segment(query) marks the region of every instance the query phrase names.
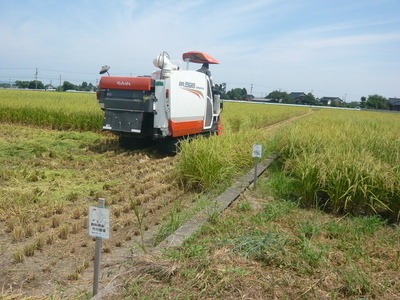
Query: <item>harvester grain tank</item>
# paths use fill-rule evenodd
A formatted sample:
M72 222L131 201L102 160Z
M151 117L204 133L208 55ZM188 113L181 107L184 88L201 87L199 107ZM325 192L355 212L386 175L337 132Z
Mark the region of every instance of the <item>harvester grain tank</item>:
M119 141L122 146L133 143L145 143L152 140L173 139L196 135L220 134L222 129L220 116L222 104L219 93L213 88L211 79L204 73L189 69L189 63L201 64L205 63L218 65L218 61L203 52L192 51L182 54L183 61L171 61L167 53L163 52L154 59L153 63L158 69L147 76L137 77L125 77L105 76L101 77L98 88L97 97L100 108L104 111L103 130L109 131L119 136ZM104 65L99 73L108 73L109 67Z

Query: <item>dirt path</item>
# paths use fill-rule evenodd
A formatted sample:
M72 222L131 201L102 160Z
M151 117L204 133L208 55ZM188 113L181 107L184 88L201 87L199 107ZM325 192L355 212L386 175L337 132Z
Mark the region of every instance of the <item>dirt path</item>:
M278 129L285 125L289 124L298 119L300 119L316 112L315 110L307 112L306 113L289 118L275 123L268 126L264 129L266 131L273 132Z

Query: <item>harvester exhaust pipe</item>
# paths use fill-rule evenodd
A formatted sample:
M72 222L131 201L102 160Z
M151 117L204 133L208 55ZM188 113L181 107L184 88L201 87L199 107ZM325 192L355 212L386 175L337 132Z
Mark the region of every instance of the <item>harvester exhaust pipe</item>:
M180 68L179 67L171 62L169 57L168 53L164 51L164 52L160 54L153 60L153 64L157 67L161 69L161 73L163 74L163 77L169 77L169 73L173 70L177 70Z

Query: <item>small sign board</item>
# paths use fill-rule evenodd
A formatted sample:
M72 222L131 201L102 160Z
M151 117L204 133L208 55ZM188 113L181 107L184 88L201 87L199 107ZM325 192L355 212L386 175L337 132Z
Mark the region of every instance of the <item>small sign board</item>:
M262 145L257 143L253 145L252 157L257 158L261 158L262 156Z
M105 238L109 239L109 209L89 206L89 236Z

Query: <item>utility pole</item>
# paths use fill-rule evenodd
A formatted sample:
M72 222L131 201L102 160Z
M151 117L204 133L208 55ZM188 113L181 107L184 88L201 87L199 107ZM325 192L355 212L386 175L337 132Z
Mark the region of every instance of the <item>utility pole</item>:
M38 72L38 68L36 68L35 79L35 90L37 90L37 84Z
M253 94L252 90L253 92L253 84L251 84L251 90L250 94L252 95Z
M61 92L61 74L60 76L60 80L59 78L60 81L59 88Z

